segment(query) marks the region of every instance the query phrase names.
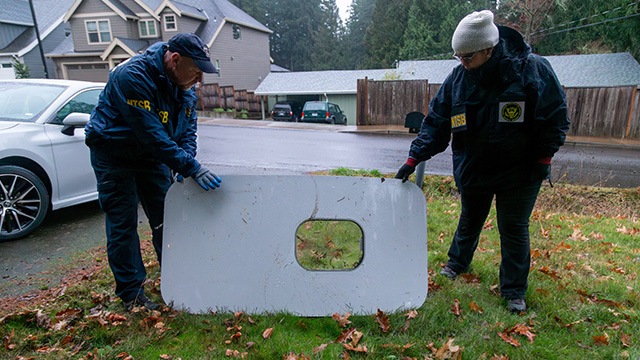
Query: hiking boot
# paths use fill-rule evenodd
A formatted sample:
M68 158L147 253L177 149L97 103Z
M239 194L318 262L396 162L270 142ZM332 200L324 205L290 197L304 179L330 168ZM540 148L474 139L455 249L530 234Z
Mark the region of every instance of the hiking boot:
M445 276L446 277L451 280L455 280L458 275L459 275L457 272L447 265L441 270L440 274Z
M523 313L526 311L526 304L525 299L510 299L508 302L508 307L509 311L513 312L518 314Z
M123 301L124 306L127 311L131 311L135 307L139 307L141 306L149 310L158 310L159 306L148 298L142 293L132 300L128 301Z

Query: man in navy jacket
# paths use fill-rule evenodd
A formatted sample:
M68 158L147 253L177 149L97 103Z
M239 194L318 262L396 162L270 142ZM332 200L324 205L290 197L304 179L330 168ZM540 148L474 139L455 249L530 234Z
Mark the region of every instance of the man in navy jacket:
M480 233L495 197L502 258L500 269L500 290L512 312L526 312L525 296L530 265L529 219L543 179L549 177L551 158L564 142L569 123L564 93L548 61L531 53L531 48L514 29L494 25L491 11L485 10L467 15L457 26L452 39L452 47L461 64L453 69L432 101L417 138L412 142L407 162L398 171L396 178L406 180L418 164L445 150L451 139L454 178L461 194L461 213L458 226L448 253L449 261L440 273L451 279L468 270L478 243Z
M141 203L152 229L153 244L159 261L161 261L164 208L165 195L172 182L171 172L176 173L178 178L191 177L206 190L219 187L222 180L196 160L197 98L192 88L196 83L202 81L203 72L216 74L217 70L211 62L208 48L196 34L178 34L165 43L159 42L149 47L143 54L132 57L110 71L109 79L85 129L87 144L90 148L92 165L96 174L100 205L106 215L107 253L116 284L116 294L122 299L127 311L138 305L154 310L159 306L145 296L143 286L146 274L141 255L137 230L139 201Z

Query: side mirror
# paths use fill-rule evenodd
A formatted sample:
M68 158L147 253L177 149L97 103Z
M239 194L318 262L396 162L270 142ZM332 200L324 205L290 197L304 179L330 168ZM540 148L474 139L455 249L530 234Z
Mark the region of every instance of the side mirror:
M63 124L63 128L61 132L66 135L73 136L74 134L74 129L80 127L84 127L89 120L91 115L85 113L81 113L73 112L66 116L62 122Z

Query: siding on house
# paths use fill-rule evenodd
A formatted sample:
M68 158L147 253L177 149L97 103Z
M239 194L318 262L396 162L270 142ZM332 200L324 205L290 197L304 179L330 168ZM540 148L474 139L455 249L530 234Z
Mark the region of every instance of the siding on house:
M203 83L218 83L222 86L226 86L233 85L235 89L255 90L260 83L270 71L270 66L269 62L265 61L258 65L255 59L268 59L270 55L269 48L268 34L264 32L241 26L241 39L234 39L233 34L233 23L226 22L215 40L211 49L211 58L214 63L218 60L220 65L220 76L213 74L205 74Z
M162 41L166 42L172 37L180 32L181 32L179 20L180 17L172 11L167 9L166 9L161 13L160 24L160 30L162 34ZM176 21L176 29L168 31L165 30L165 15L172 15L175 17Z
M19 25L12 24L0 23L0 49L1 49L7 46L16 38L21 34L28 29L28 27Z
M135 38L139 37L137 27L137 22L133 21L126 21L116 14L100 0L85 0L80 5L69 22L71 27L71 31L74 35L74 46L75 50L80 52L85 51L104 51L110 43L89 44L85 25L85 21L90 20L109 20L111 33L111 40L116 37L131 38ZM104 13L105 15L91 16L96 13ZM91 15L88 18L81 15ZM107 12L113 15L106 15ZM131 25L135 22L135 27Z
M30 76L33 78L43 78L45 77L41 54L38 46L35 46L34 48L23 56L24 62L27 64L32 64L30 67ZM55 49L65 38L64 23L59 24L55 30L50 33L44 41L43 39L42 46L45 54ZM45 57L45 61L49 78L57 78L54 61L50 57Z

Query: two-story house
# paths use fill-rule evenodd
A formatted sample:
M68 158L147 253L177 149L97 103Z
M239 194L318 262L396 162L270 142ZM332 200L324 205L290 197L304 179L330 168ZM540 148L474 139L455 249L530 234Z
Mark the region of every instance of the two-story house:
M35 16L35 22L28 0L0 0L0 79L13 79L17 76L12 65L16 60L29 66L29 76L35 78L44 78L45 76L41 53L38 44L35 28L36 22L44 53L54 50L65 37L65 28L64 17L74 0L33 0L33 5ZM55 78L54 63L49 59L45 58L47 71L50 78Z
M167 41L177 33L195 32L210 47L212 60L220 70L219 74L205 74L204 83L217 83L223 86L233 85L237 89L254 90L270 71L269 29L226 0L75 0L63 19L70 24L71 34L55 49L46 55L55 62L55 70L59 78L99 81L107 81L109 70L126 59L143 52L150 45L158 41Z

